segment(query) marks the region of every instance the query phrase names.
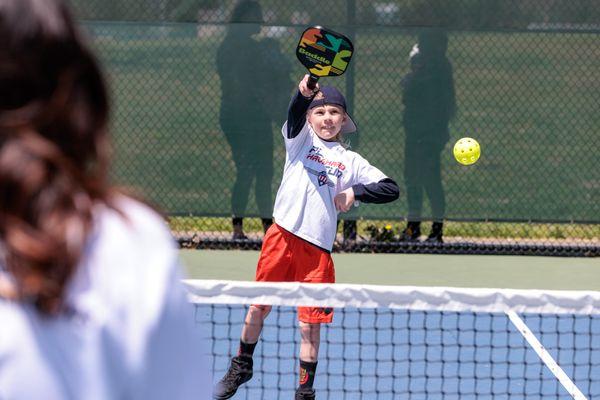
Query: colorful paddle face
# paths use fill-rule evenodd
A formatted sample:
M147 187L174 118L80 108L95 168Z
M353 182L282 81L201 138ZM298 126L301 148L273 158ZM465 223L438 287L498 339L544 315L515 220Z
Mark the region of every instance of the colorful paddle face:
M343 74L347 69L353 53L353 46L350 40L346 36L319 26L306 29L303 33L297 46L296 53L298 60L308 69L310 76L309 87L314 87L318 78L326 76L338 76Z

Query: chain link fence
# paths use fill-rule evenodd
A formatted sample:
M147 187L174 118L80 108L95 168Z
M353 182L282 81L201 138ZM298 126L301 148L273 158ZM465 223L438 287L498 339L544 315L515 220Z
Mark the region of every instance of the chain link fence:
M351 147L399 183L401 199L388 205L363 205L340 217L338 249L350 251L448 252L512 254L598 255L600 246L599 90L600 86L600 10L592 0L459 0L455 1L261 0L259 13L240 13L239 2L204 0L73 0L72 2L105 67L113 95L114 177L118 183L135 187L168 215L173 231L185 247L259 248L263 232L261 221L270 217L286 154L279 130L285 119L287 103L304 71L295 58L295 47L302 31L309 25L324 25L350 36L356 49L350 69L343 77L322 79L322 84L334 84L344 92L360 132L347 138ZM451 65L456 110L447 130L449 135L411 147L407 83L412 75L410 52L431 31L442 31L447 38L446 56ZM422 235L429 233L429 222L443 213L444 243L400 240L407 219L422 220ZM473 166L461 166L452 157L453 142L464 136L476 138L482 146L482 158ZM416 100L424 126L436 117L423 99ZM232 216L243 219L243 235L233 238ZM440 178L419 172L439 161ZM438 178L442 191L434 189Z

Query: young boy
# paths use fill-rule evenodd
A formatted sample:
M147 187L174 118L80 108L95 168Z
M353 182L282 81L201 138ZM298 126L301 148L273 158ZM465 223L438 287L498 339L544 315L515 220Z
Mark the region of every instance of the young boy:
M343 134L355 132L356 126L347 112L344 97L336 88L328 87L309 89L307 74L299 84L299 89L289 107L287 120L282 129L286 148L286 160L282 181L276 197L274 212L274 222L265 236L256 274L256 281L294 281L308 283L335 283L334 265L330 254L336 234L337 214L349 210L356 200L366 203L387 203L398 198L398 185L355 152L346 150L341 142ZM233 396L240 385L252 379L252 356L265 320L272 306L250 305L242 332L238 355L233 357L229 370L215 388L214 399L227 399ZM329 308L298 307L298 316L301 335L299 384L295 396L296 400L315 399L314 383L320 340L320 323L332 323L333 310Z

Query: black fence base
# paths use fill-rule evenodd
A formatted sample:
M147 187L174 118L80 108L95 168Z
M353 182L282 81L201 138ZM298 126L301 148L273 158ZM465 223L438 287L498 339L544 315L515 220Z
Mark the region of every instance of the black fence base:
M550 244L491 243L465 242L438 243L418 242L376 242L366 241L347 244L339 244L333 247L334 252L365 253L395 253L418 254L459 254L490 255L517 255L540 256L575 257L600 257L600 245L587 245L568 244L562 245ZM225 239L209 239L179 238L178 241L181 248L194 249L253 250L260 250L263 242L259 239L245 239L241 240Z

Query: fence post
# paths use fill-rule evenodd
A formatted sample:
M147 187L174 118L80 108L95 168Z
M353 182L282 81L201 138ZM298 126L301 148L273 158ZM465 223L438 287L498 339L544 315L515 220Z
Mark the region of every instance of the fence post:
M346 72L346 93L347 107L350 114L352 115L354 110L354 96L355 82L354 69L355 61L354 63L350 63L350 65ZM347 0L347 22L348 30L346 33L355 46L356 44L355 24L356 20L356 0Z

